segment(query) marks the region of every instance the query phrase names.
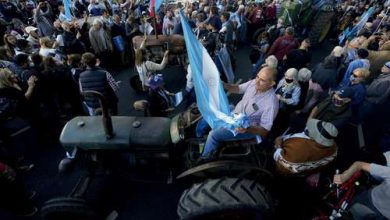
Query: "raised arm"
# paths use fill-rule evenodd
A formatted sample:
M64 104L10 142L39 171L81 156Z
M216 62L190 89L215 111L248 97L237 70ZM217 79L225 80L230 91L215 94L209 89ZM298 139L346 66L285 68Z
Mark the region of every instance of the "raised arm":
M345 171L341 174L334 175L334 180L333 178L334 183L339 184L341 184L350 179L353 174L359 171L363 171L370 172L371 168L371 164L369 163L357 161L358 162L355 162Z
M148 61L144 64L147 65L147 69L150 71L158 71L164 69L168 61L168 57L169 51L167 50L166 52L165 50L164 57L161 63L159 64L149 61Z

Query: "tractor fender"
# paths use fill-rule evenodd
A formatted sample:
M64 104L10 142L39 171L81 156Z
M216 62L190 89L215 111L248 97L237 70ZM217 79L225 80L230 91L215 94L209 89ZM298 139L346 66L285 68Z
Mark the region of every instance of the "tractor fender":
M227 160L223 160L221 161L216 161L210 162L193 167L185 171L176 177L177 180L184 181L188 179L201 179L218 178L222 176L227 176L240 177L250 179L260 179L264 180L272 178L273 176L271 172L258 166L254 166L250 164L243 162Z
M149 35L147 36L147 40L145 43L145 47L163 47L165 43L169 43L169 47L170 53L177 54L181 54L185 52L185 44L184 37L181 35L168 35L170 36L162 35L158 35L157 38L153 35ZM132 40L135 49L139 49L144 39L144 36L134 36Z
M319 12L322 11L329 12L334 11L334 4L332 0L314 0L313 3L312 7L313 7L315 11Z

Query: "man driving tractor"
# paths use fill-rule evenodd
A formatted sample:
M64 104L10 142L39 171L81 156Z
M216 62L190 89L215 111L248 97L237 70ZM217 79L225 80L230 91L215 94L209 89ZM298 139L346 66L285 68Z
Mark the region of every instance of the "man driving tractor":
M250 126L246 128L237 127L236 131L238 134L234 136L232 132L224 128L215 129L210 131L206 141L204 151L202 152L201 159L209 159L213 158L213 155L217 150L221 142L225 141L242 140L247 140L259 137L262 138L266 137L272 127L273 123L278 111L279 106L277 97L276 96L273 87L275 85L276 69L268 67L265 67L260 70L255 79L239 85L224 84L224 87L231 93L244 94L242 99L236 106L233 112L237 114L241 113L248 116ZM203 120L199 122L197 129L197 135L201 136L204 129L207 125L206 121Z

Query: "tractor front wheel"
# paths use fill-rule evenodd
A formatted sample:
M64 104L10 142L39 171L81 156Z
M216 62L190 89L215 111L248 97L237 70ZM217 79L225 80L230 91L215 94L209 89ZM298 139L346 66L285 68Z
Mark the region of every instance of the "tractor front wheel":
M193 220L224 219L225 220L232 219L239 220L237 219L248 220L267 219L273 211L273 204L270 196L263 186L253 180L233 178L222 178L220 179L210 179L203 182L195 184L190 188L183 192L179 202L177 211L180 219Z
M324 12L320 12L320 13L315 20L312 25L311 32L310 30L309 36L311 43L312 46L318 46L318 44L322 43L328 34L331 29L332 25L332 21L335 14L336 13L332 12L322 11Z

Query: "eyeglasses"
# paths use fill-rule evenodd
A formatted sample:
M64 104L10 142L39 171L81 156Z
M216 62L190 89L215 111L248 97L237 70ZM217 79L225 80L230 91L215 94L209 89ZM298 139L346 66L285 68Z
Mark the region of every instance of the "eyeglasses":
M361 77L356 74L353 74L352 73L353 77L357 78Z

